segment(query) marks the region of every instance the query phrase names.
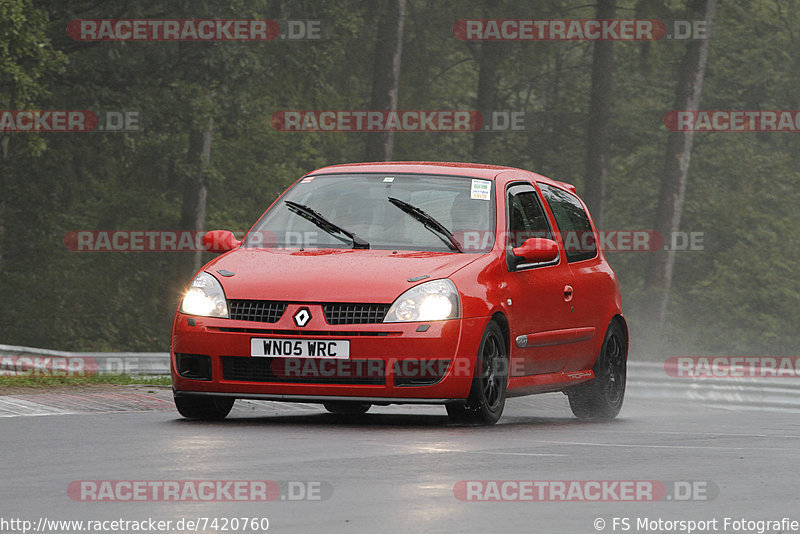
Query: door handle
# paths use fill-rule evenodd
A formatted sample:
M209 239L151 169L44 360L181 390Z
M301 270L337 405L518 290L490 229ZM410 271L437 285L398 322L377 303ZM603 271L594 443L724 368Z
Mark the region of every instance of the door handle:
M564 288L564 300L568 302L572 300L574 291L572 286L568 285L567 284Z

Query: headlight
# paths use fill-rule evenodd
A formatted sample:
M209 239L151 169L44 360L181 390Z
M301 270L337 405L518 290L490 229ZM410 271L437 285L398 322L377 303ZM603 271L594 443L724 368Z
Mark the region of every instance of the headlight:
M409 289L394 301L386 315L384 322L434 321L455 318L459 317L459 302L457 290L453 282L448 279L441 279L427 282Z
M207 273L200 273L194 279L187 290L181 302L180 311L185 314L199 316L228 318L228 312L225 295L221 285L213 276Z

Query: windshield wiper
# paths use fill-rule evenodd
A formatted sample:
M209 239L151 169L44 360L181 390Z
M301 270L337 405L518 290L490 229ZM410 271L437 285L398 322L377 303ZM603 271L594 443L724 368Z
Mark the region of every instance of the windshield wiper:
M305 205L286 200L284 202L288 207L291 212L295 213L314 224L321 229L336 238L344 242L351 241L354 249L370 249L369 243L355 234L333 223L311 208ZM345 235L348 239L341 238L340 235Z
M434 232L452 251L463 252L462 247L454 237L453 233L451 232L432 216L418 207L396 198L392 197L388 197L389 202L396 206L424 225L428 229Z

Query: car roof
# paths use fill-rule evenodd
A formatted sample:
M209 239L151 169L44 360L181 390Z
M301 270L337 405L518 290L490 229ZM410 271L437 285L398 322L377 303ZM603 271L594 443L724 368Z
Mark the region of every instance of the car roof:
M460 162L410 161L394 161L390 162L371 162L343 164L328 166L310 172L306 175L365 173L405 173L455 175L494 180L500 175L509 171L528 174L531 180L554 184L575 192L575 187L568 183L557 181L527 170L505 166Z

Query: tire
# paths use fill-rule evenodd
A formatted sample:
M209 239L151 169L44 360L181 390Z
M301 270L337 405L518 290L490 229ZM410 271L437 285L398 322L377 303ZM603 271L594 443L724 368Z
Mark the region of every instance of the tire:
M175 396L174 401L178 412L184 417L188 419L211 421L223 420L230 412L235 402L234 398L210 396L193 396Z
M622 325L617 321L612 321L608 329L599 355L593 369L595 378L589 382L568 390L567 394L572 412L578 419L590 421L606 421L614 419L620 411L623 403L625 389L627 368L627 345L626 338Z
M352 416L365 414L371 407L371 403L364 403L352 401L332 401L323 403L324 408L329 412L339 415L347 415Z
M455 422L488 425L495 424L501 417L504 407L506 397L508 377L508 354L503 334L498 324L492 321L487 326L480 343L470 392L468 398L463 402L447 403L446 408L450 419Z

